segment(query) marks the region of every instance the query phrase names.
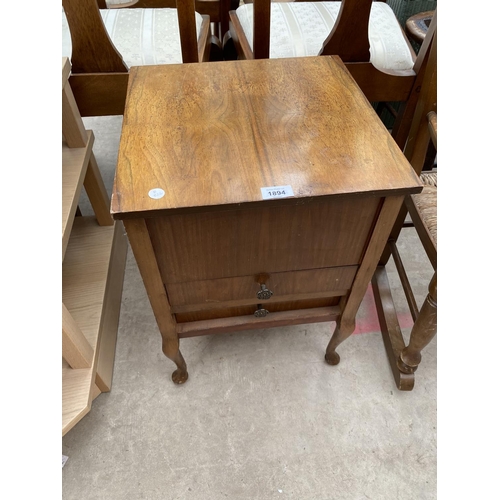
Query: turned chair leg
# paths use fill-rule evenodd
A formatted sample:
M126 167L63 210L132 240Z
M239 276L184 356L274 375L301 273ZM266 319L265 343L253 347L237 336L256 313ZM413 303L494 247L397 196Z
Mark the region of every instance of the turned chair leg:
M162 350L166 357L173 361L176 364L177 368L172 374L172 379L174 383L178 384L182 384L187 381L188 375L186 363L179 349L179 338L172 338L162 334Z
M401 352L397 364L400 371L409 374L415 372L421 360L421 352L435 336L437 331L437 273L434 274L429 285L429 292L420 311L411 333L409 344Z

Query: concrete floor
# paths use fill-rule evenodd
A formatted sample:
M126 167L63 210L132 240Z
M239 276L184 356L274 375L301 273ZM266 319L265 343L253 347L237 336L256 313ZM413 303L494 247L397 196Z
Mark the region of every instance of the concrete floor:
M359 312L356 332L339 347L340 365L331 367L322 358L335 324L329 323L296 326L180 340L190 377L184 386L175 386L169 379L175 365L161 353L160 336L132 253L129 249L124 285L112 391L95 399L91 411L62 440L62 454L70 457L62 471L63 500L124 499L201 500L238 499L356 500L364 498L390 500L433 499L437 497L436 404L436 339L425 349L413 392L400 392L396 388L385 353L370 288ZM110 193L112 186L122 117L84 119L96 136L94 152ZM413 229L404 229L400 249L420 305L425 296L432 270ZM412 323L391 263L389 276L406 336ZM85 215L89 207L84 195L80 204Z

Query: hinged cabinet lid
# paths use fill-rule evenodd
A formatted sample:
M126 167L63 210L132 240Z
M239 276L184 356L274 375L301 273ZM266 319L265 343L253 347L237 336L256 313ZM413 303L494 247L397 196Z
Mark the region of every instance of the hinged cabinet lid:
M309 198L361 193L380 196L420 192L420 183L412 168L339 58L323 56L302 58L219 62L175 65L131 67L112 202L112 212L116 218L154 214L158 211L180 212L266 202L279 198L292 203ZM275 188L266 200L264 188Z

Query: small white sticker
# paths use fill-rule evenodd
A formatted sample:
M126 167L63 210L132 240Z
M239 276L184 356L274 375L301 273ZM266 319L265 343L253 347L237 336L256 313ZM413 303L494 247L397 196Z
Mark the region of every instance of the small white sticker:
M62 467L64 467L69 457L64 455L62 455Z
M150 198L154 199L158 199L162 198L165 194L165 192L163 189L159 188L153 188L155 189L151 189L148 194Z
M292 187L289 185L285 186L281 186L263 187L262 186L261 191L263 199L271 199L278 198L293 197L294 195Z

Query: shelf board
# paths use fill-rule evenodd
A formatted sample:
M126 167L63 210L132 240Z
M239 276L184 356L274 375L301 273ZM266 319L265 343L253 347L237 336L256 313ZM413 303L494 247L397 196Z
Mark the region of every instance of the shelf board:
M93 371L92 368L78 369L72 369L63 359L62 374L62 434L64 435L91 410L91 400L89 396L92 386Z
M113 258L113 243L115 235L115 226L99 226L94 216L93 217L75 217L62 268L62 300L94 351L92 366L87 369L72 369L64 362L62 369L62 394L63 398L62 429L63 435L69 431L90 409L93 396L100 337L105 309L108 272Z
M62 258L64 258L81 191L87 170L94 141L94 136L92 131L87 131L87 143L85 148L69 148L63 140L62 149Z

